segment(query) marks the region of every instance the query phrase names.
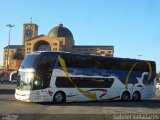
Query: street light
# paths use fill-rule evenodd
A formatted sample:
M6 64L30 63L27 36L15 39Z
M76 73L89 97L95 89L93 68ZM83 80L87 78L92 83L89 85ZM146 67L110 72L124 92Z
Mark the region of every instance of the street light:
M142 55L137 55L139 56L139 60Z
M7 63L6 61L7 65L7 68L6 68L8 72L9 66L9 50L10 40L10 36L11 28L15 26L16 25L14 25L9 24L5 26L9 27L9 34L8 47L7 46L8 50L7 57Z

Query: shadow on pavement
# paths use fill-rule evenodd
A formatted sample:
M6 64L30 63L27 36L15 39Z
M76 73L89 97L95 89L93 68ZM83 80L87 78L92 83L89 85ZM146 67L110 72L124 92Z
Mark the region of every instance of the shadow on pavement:
M0 95L3 94L12 95L10 94L15 94L15 90L13 89L0 89Z
M101 107L116 107L133 108L137 107L137 108L141 107L144 108L148 108L159 109L160 107L160 100L144 100L136 102L132 101L130 101L124 102L119 100L117 101L98 101L82 102L70 102L62 104L46 103L35 103L37 104L52 106L52 105L55 106L65 106L63 107L68 106L86 106L90 107L91 106L96 107L94 106Z

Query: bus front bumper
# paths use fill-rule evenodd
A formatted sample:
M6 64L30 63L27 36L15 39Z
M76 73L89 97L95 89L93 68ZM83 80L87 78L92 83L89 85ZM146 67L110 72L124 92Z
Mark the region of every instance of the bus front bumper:
M16 89L15 93L15 97L18 101L19 100L27 102L31 102L33 100L31 98L32 94L31 96L31 91L21 90Z

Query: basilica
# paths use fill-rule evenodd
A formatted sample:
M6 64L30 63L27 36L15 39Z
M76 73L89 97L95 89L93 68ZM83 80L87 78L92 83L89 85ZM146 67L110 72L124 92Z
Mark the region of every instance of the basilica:
M4 47L3 66L4 68L7 67L11 70L17 70L25 56L26 55L31 52L36 51L63 51L76 53L89 54L93 54L105 56L110 56L112 57L114 53L114 46L109 46L99 45L95 46L91 45L75 45L75 41L72 33L69 29L62 24L59 24L51 29L48 33L48 35L40 34L39 36L38 31L38 25L32 22L23 24L22 44L23 45L11 45Z

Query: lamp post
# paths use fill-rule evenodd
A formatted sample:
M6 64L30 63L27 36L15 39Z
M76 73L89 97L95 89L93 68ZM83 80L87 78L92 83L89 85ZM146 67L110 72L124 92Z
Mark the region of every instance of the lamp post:
M142 55L137 55L139 56L139 60Z
M9 36L8 45L7 49L8 47L7 56L7 63L6 61L7 65L6 68L8 72L9 66L9 50L10 40L10 36L11 28L15 26L16 25L13 25L9 24L5 26L9 27Z

